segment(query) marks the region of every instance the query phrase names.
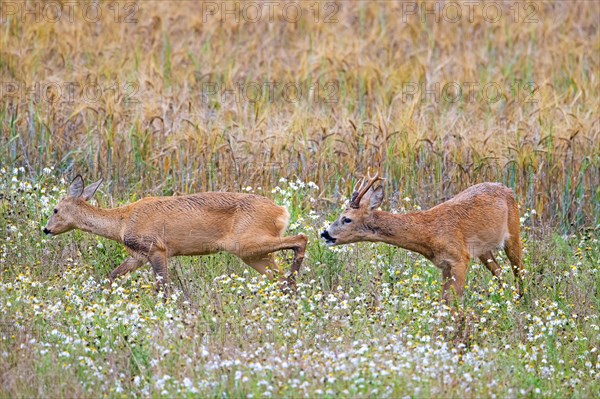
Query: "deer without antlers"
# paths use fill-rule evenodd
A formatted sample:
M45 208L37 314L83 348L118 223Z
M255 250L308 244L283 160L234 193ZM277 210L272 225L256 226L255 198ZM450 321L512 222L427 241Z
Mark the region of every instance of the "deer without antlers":
M103 209L90 205L88 201L100 186L102 179L84 188L83 178L79 174L71 183L68 195L57 204L43 232L47 234L57 235L74 229L78 229L105 237L124 244L130 256L109 275L111 281L150 262L158 281L158 286L163 287L168 295L168 278L167 265L169 257L184 255L205 255L225 251L237 256L260 273L293 284L293 277L299 270L304 257L307 240L306 235L282 236L289 222L289 214L286 209L261 196L241 193L210 192L170 197L148 197L128 205L112 209ZM282 270L276 264L273 253L280 250L293 250L292 275L284 279Z
M518 206L512 191L501 184L488 182L475 185L463 191L451 199L428 210L403 214L394 214L377 210L381 203L384 195L383 186L373 187L380 178L377 174L365 183L363 178L356 187L348 206L337 220L321 233L321 237L331 246L363 241L376 242L384 242L422 254L442 270L443 280L443 298L446 303L450 300L452 291L459 299L463 295L469 259L476 256L494 276L500 276L501 268L493 257L492 250L503 248L512 265L519 289L519 295L523 294L522 275L523 271Z

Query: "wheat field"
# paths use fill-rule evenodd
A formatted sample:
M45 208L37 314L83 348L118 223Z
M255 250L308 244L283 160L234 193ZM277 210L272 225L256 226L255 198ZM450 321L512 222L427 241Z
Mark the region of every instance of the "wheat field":
M595 1L426 1L345 1L90 1L4 1L0 6L0 310L0 397L569 397L599 396L600 216L600 6ZM77 172L89 181L106 179L95 199L100 206L117 206L150 195L173 195L203 191L231 191L261 194L289 208L292 218L288 234L306 233L310 240L296 295L288 296L230 255L174 259L169 266L177 291L164 302L156 296L149 267L107 285L107 275L126 255L121 245L80 231L49 239L40 230ZM354 185L370 168L386 176L383 209L398 212L426 209L481 181L500 181L514 190L520 204L527 287L525 298L517 300L509 272L500 282L473 261L460 317L440 302L441 272L418 255L382 244L355 244L330 250L319 239L319 232L340 213ZM281 254L278 261L289 265L290 254Z

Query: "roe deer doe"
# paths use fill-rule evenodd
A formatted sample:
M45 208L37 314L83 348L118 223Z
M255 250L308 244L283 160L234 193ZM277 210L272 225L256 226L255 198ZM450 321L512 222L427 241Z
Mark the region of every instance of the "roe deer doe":
M235 255L259 272L273 278L278 277L293 285L293 276L298 272L304 257L307 240L306 235L282 236L288 225L289 214L286 209L261 196L241 193L210 192L170 197L148 197L128 205L112 209L102 209L91 205L87 202L100 186L102 179L84 188L83 178L78 174L71 184L68 195L57 204L43 232L47 234L57 235L74 229L78 229L105 237L124 244L130 256L109 275L111 281L150 262L158 281L158 287L162 286L168 295L168 281L167 262L169 257L183 255L205 255L225 251ZM274 259L273 251L294 250L291 276L285 280Z
M450 300L451 288L457 297L462 298L470 258L477 256L494 276L499 276L501 269L491 252L498 248L503 248L512 265L519 289L519 295L523 294L522 275L523 271L518 206L512 191L500 183L481 183L468 188L451 199L428 210L403 214L394 214L377 210L383 199L383 185L373 188L374 183L380 179L377 174L364 184L364 178L360 183L360 189L356 187L348 206L337 220L320 234L329 246L365 241L374 242L384 242L422 254L443 271L443 298L446 303Z

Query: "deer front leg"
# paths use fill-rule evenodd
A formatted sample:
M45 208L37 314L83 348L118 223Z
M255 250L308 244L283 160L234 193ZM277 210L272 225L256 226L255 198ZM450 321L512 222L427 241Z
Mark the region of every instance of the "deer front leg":
M452 286L452 277L451 272L449 267L446 267L442 269L443 288L442 289L442 299L445 304L449 304L450 300L450 290Z
M165 295L165 299L170 296L170 289L168 283L168 270L167 268L168 262L165 250L158 249L154 249L150 252L148 257L152 266L155 276L157 279L157 290L162 289Z
M137 269L142 266L143 266L144 262L140 260L133 257L129 257L124 260L122 264L116 268L110 273L109 278L111 286L115 279L121 276Z
M441 264L443 279L443 300L447 305L454 299L458 300L462 299L463 294L466 281L466 276L468 261L460 261L450 262L446 261Z
M499 264L498 264L491 251L489 251L483 255L479 257L480 260L484 265L495 277L500 278L500 277L502 270Z

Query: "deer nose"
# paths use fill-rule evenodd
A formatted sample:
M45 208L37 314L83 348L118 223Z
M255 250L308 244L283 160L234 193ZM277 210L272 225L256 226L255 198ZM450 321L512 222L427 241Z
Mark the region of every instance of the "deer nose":
M321 233L321 237L326 240L332 240L332 238L329 234L327 230L325 230Z
M50 230L49 230L46 228L44 228L43 231L45 234L50 234Z

